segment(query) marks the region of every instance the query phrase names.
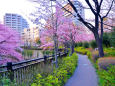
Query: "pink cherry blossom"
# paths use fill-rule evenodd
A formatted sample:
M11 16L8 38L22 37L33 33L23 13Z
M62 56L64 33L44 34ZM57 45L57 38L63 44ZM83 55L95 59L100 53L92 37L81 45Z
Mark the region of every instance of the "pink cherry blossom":
M90 41L94 39L94 38L93 34L91 34L87 33L87 31L83 29L86 27L81 26L83 25L79 26L75 25L72 21L71 18L66 17L65 18L64 13L63 11L60 7L56 6L56 11L54 15L53 13L53 20L52 17L49 18L46 24L44 32L41 34L41 38L40 38L42 45L41 47L45 49L47 49L46 47L52 46L51 47L51 49L54 45L53 39L54 41L53 37L55 32L56 34L58 38L57 37L58 43L58 44L62 44L66 42L72 42L70 41L79 42Z
M19 48L20 38L18 34L18 32L16 32L16 31L1 24L0 25L0 55L1 59L0 60L0 64L3 63L1 64L5 63L4 64L9 61L16 61L14 62L18 61L23 60L22 56L18 51L17 53L16 49L18 46Z

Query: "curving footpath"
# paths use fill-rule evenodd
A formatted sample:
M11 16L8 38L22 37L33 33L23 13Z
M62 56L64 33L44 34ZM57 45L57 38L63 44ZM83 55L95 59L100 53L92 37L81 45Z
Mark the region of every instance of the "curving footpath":
M98 86L98 77L97 76L94 68L89 60L86 55L84 55L78 54L78 66L75 71L73 75L67 82L65 85L66 86Z

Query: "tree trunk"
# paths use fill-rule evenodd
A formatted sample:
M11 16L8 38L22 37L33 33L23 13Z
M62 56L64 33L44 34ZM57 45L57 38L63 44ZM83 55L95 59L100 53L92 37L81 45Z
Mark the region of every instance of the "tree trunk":
M99 34L98 33L96 34L95 35L96 42L98 47L99 57L103 57L104 55L104 53L102 43L102 39L99 38Z
M58 62L57 58L58 48L57 37L54 37L54 49L55 59L55 63L56 69L58 66ZM56 35L55 34L55 36L56 36Z
M71 41L70 46L71 52L70 56L71 55L74 53L74 41Z
M72 44L70 42L70 52L71 50L70 55L71 57L72 53Z
M74 52L74 45L72 45L72 55Z
M71 56L74 52L74 42L72 32L70 34L71 41L70 39L70 44L71 54L70 54Z
M94 32L93 31L96 41L98 47L99 57L103 57L104 55L102 43L102 39L99 35L98 30L99 32L99 18L97 13L95 16L95 28L96 28ZM97 11L99 12L98 9Z
M74 41L72 39L72 55L74 52Z

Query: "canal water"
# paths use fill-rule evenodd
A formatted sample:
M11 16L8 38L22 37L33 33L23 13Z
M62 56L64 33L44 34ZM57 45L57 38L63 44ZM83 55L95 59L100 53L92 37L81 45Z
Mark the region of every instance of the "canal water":
M24 51L23 57L25 60L38 58L43 58L43 51L41 50L23 50L26 51L25 53ZM27 51L28 51L29 52L27 52Z

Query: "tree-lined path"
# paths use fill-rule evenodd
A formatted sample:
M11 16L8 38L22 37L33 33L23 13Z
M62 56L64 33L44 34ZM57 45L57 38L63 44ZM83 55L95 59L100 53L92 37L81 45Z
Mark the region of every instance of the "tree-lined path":
M86 55L82 55L78 54L79 59L78 60L78 66L75 71L72 77L69 79L65 85L66 86L98 86L98 79L96 73L96 72L93 66L89 60Z

